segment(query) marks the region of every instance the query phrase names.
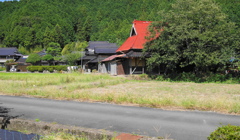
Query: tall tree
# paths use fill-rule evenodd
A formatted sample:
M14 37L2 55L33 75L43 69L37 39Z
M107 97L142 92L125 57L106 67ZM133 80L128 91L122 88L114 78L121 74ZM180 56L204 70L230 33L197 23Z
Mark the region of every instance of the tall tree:
M92 28L92 21L91 17L87 17L82 27L81 31L79 31L79 34L81 34L81 36L79 36L78 40L83 41L90 41L90 36Z
M47 54L53 55L52 56L54 57L62 55L61 54L61 49L60 44L52 42L50 43L49 44L47 48L47 52L46 50Z
M147 64L150 69L161 64L167 65L165 71L169 69L189 67L190 65L196 72L202 71L206 71L213 68L216 70L219 66L224 65L231 57L235 55L235 48L239 46L239 42L240 40L238 36L239 31L233 22L228 21L226 15L222 11L218 4L217 4L212 0L191 0L187 1L183 0L177 0L176 3L172 4L172 8L169 12L163 11L160 12L161 20L163 22L154 22L150 29L152 34L151 37L156 37L160 32L160 35L155 39L146 44L145 51L151 52L151 58L147 59Z
M52 42L53 39L51 35L51 29L50 31L49 27L46 27L44 34L43 41L44 46L46 46L51 42Z
M41 60L41 56L36 53L32 53L34 54L30 54L26 60L27 63L38 64Z
M63 61L64 61L68 63L68 65L76 65L76 61L80 59L78 58L81 58L82 54L81 52L74 52L67 54L63 56Z
M62 30L59 24L57 24L54 28L52 32L52 37L53 35L54 40L52 40L52 42L56 42L60 44L60 46L63 46L64 44Z

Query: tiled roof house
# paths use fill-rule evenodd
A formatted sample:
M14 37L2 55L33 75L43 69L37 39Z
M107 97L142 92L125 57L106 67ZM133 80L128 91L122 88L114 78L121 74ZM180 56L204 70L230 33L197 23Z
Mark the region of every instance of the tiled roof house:
M19 53L17 48L13 47L10 48L0 48L0 65L4 65L4 63L8 60L14 59L12 60L16 61L23 55Z
M148 30L148 26L153 22L149 21L142 21L134 20L132 26L130 34L130 37L116 50L116 54L110 57L105 59L101 62L105 65L106 69L105 72L107 72L111 74L112 75L121 75L134 74L138 74L145 73L146 66L145 59L142 54L142 49L144 48L144 44L148 41L146 38L149 34Z
M87 71L91 71L95 69L96 70L101 71L101 67L100 62L106 58L116 53L116 51L118 48L117 44L115 43L110 43L107 41L90 41L88 46L85 50L85 56L81 57L78 63Z

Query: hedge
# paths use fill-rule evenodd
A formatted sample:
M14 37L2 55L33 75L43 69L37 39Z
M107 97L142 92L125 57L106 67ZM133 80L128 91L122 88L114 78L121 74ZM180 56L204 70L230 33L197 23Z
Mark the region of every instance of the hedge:
M65 66L60 65L62 66L29 66L28 65L27 70L31 72L37 72L35 71L42 72L45 70L46 71L53 72L54 70L57 71L67 71L67 67L69 67L64 65Z

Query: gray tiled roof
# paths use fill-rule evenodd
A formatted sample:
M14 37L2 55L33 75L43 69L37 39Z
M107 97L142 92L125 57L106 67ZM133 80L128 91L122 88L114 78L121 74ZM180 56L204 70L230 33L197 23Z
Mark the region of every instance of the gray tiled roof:
M144 55L142 54L144 53L140 52L133 51L132 50L130 51L127 53L126 52L126 56L131 57L142 57Z
M25 63L27 58L26 56L22 56L16 61L20 63Z
M98 56L98 57L88 62L91 63L96 63L100 62L110 56Z
M89 43L89 44L87 48L88 49L103 48L118 48L117 44L115 43L110 43L106 41L92 41L90 42Z
M126 57L150 57L150 53L146 52L139 51L133 50L130 51L126 53Z
M13 48L15 47L11 48L0 48L0 56L6 56L11 55L9 56L18 55L22 55L18 52L17 48Z
M92 60L96 58L98 56L93 55L95 56L91 55L85 55L87 56L83 56L83 57L79 59L86 60Z
M117 47L108 47L104 48L96 47L95 49L95 53L98 54L115 54L117 49L119 48Z
M97 46L101 45L102 46L109 44L109 42L107 41L90 41L88 47L86 48L93 49Z

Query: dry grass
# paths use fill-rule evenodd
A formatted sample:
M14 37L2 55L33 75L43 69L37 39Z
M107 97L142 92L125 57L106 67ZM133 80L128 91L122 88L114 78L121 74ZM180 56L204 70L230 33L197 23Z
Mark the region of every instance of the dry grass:
M53 133L50 135L43 136L39 139L42 140L89 140L89 138L88 138L84 136L85 137L78 137L74 135L65 133Z
M236 84L226 84L204 83L199 84L195 83L179 82L181 83L170 82L148 81L143 81L129 80L124 77L112 77L108 75L90 74L79 74L75 73L71 74L32 74L0 73L0 93L7 95L22 96L31 96L43 98L48 98L62 100L97 101L124 104L128 104L160 108L164 109L181 110L196 110L213 111L225 113L240 114L240 85Z

